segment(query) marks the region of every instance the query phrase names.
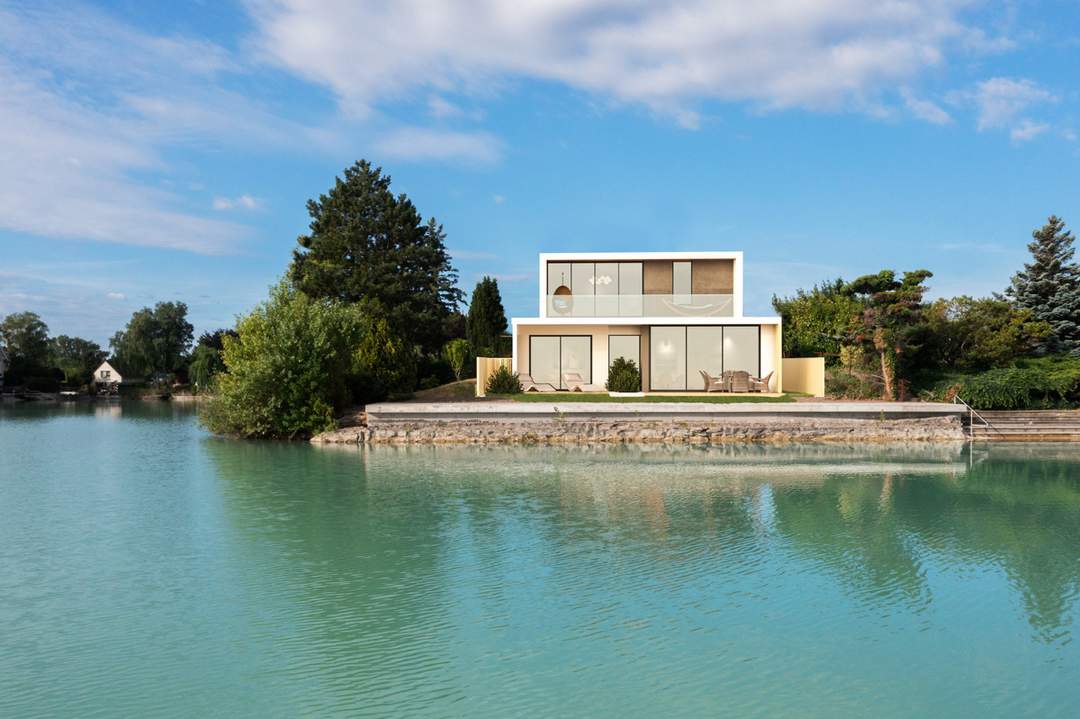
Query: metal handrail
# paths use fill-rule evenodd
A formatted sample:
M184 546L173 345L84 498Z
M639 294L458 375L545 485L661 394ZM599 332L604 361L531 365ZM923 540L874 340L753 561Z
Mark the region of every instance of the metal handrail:
M958 403L963 405L969 412L969 438L974 440L974 432L972 428L974 424L974 418L978 418L985 428L990 429L998 433L999 435L1004 436L1004 433L1002 432L980 414L968 403L962 399L959 395L954 395L953 400L954 404Z

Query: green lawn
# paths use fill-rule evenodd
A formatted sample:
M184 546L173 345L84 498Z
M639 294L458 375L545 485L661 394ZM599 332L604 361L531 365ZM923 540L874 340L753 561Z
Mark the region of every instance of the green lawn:
M571 402L662 403L777 403L794 402L797 397L804 396L798 393L786 393L778 397L753 395L737 396L726 395L720 396L678 396L649 395L642 397L612 397L607 394L589 394L573 392L543 393L536 392L497 396L501 399L509 399L520 402L533 402L562 403Z

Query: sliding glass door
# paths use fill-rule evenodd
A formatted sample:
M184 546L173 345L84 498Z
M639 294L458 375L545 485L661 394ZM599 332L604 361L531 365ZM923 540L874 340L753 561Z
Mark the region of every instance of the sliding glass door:
M705 381L701 373L705 372L714 377L719 377L726 371L745 371L754 376L760 376L760 327L754 326L652 326L650 336L650 389L660 391L697 391L705 389Z
M685 327L653 326L650 335L650 387L654 390L686 390L686 336Z
M559 389L566 389L565 375L570 372L580 375L584 384L592 384L591 349L592 336L534 336L529 337L529 373L535 383L548 383Z

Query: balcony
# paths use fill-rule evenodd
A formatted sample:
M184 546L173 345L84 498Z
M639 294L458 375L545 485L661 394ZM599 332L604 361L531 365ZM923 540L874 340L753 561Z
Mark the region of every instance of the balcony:
M733 294L659 294L607 295L590 294L578 295L557 293L546 296L546 316L551 318L568 317L658 317L666 318L695 317L732 317L734 313Z

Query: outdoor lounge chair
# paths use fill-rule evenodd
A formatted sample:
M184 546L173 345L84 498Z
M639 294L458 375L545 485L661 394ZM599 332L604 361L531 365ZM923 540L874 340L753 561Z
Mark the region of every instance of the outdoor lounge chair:
M749 392L750 388L750 374L745 371L738 370L732 372L731 379L731 392Z
M728 391L728 386L727 379L723 377L714 377L710 375L704 370L699 370L705 385L705 391L710 392L718 391L719 392L724 392Z
M534 382L531 376L527 374L519 374L518 377L522 387L522 392L554 392L558 391L556 387L549 383L538 383Z
M587 392L594 392L601 391L603 389L594 385L585 383L584 380L579 373L563 373L563 381L568 391Z
M761 378L757 378L752 376L749 378L750 382L750 391L765 392L769 392L769 384L774 372L770 371L768 374Z

